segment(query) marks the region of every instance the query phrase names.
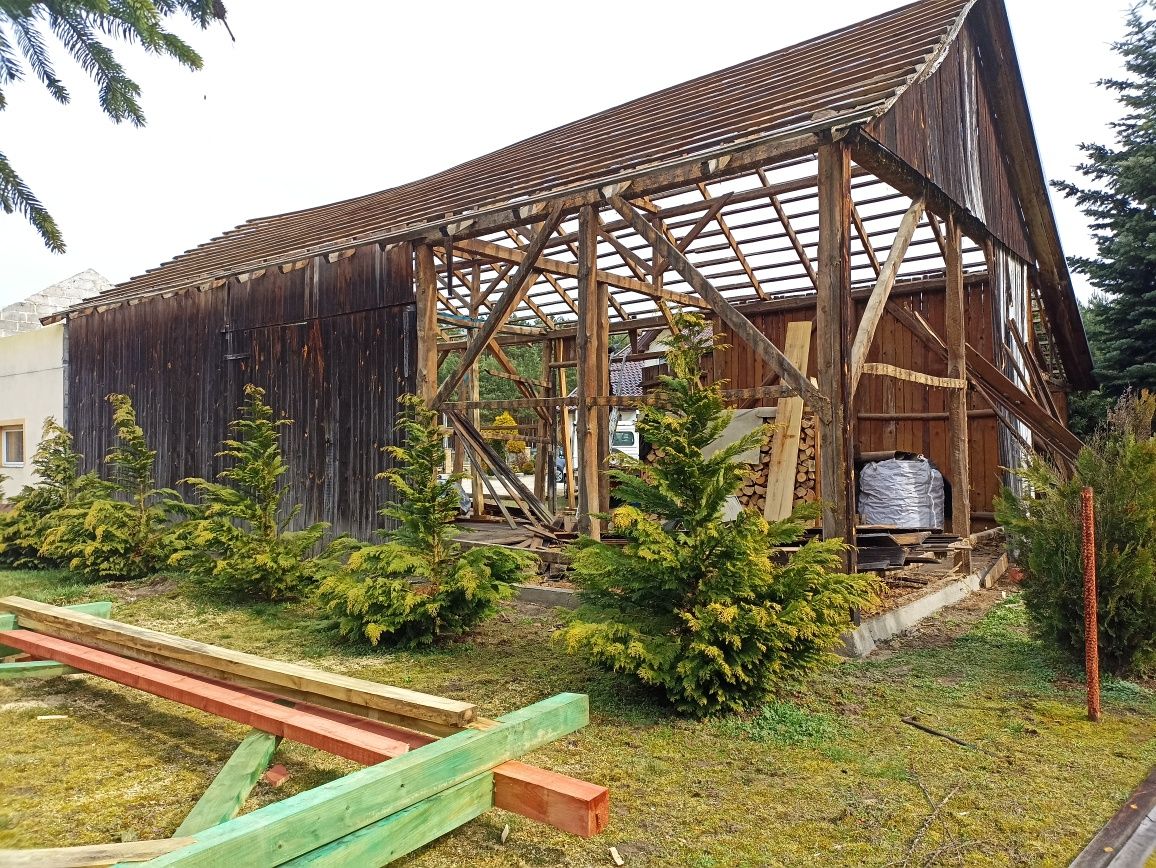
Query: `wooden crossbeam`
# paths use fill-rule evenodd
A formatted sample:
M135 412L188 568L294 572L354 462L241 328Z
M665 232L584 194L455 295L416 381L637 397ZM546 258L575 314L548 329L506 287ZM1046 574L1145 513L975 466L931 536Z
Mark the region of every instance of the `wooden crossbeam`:
M852 347L851 358L851 392L855 393L877 330L904 258L925 210L924 200L920 198L914 201L904 216L887 257L881 269L860 321Z
M576 395L527 399L468 401L448 403L442 406L448 410L490 409L497 410L512 410L557 407L577 407L581 401ZM635 408L661 405L662 398L654 393L640 396L617 396L595 395L584 399L589 406L615 408ZM773 399L795 394L791 388L781 385L772 385L722 391L724 400L730 402Z
M728 302L693 265L680 250L660 233L622 197L615 195L608 199L609 203L656 252L668 259L671 265L708 304L713 312L717 315L769 365L778 372L782 380L821 413L830 405L819 391L754 324Z
M472 704L260 657L78 612L73 612L18 597L0 598L0 611L12 612L20 618L21 626L51 636L83 642L86 637L105 639L147 652L159 653L172 660L186 662L230 676L247 678L270 689L286 688L302 693L332 698L349 704L382 710L402 717L459 727L469 725L477 716L477 707ZM5 642L12 634L4 634Z
M1027 343L1017 324L1013 319L1008 319L1007 323L1008 329L1024 360L1024 364L1027 370L1027 378L1041 403L1049 412L1052 417L1062 422L1058 408L1052 396L1046 379L1035 357Z
M966 379L962 379L936 376L901 368L893 365L881 363L864 363L861 368L861 373L887 377L944 389L959 390L965 390L968 386Z
M692 296L663 289L645 281L598 269L597 274L599 283L689 307L706 308L706 303ZM470 239L457 242L459 248L500 261L523 263L528 253L519 249L511 248L478 239ZM539 257L537 261L539 269L548 273L577 278L579 268L578 264L547 257Z
M174 837L191 836L225 822L235 817L268 766L281 740L277 736L261 731L254 731L244 739L226 762L193 808L174 833Z
M434 400L435 406L447 400L510 315L517 307L528 290L537 266L537 261L550 237L562 219L562 203L556 202L526 251L522 253L523 259L510 279L502 296L493 306L485 323L472 338L464 351L459 367L452 372L440 386Z
M363 769L245 815L197 835L194 843L156 860L153 867L216 868L223 865L280 865L318 849L318 841L336 841L486 772L588 724L589 710L587 696L572 694L561 694L499 718L496 725L484 731L467 730L445 738L393 760Z
M760 299L765 299L767 295L745 255L737 239L731 230L720 209L714 214L714 220L755 292ZM699 182L696 186L705 201L711 199L706 182Z

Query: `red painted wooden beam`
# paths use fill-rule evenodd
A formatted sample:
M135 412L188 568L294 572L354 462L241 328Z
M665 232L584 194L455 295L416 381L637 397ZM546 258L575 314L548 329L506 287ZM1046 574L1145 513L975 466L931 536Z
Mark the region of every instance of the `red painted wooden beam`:
M144 663L68 641L28 631L5 631L5 643L41 658L61 662L90 673L365 764L373 764L437 740L434 736L403 729L353 714L286 699L268 691L234 685L204 676L186 674L173 668ZM515 761L508 761L493 768L496 806L582 837L594 836L604 830L609 818L609 794L607 788Z
M374 764L407 752L410 745L391 737L275 702L253 696L233 688L74 643L24 630L5 631L4 642L10 646L108 679L222 717L367 765Z

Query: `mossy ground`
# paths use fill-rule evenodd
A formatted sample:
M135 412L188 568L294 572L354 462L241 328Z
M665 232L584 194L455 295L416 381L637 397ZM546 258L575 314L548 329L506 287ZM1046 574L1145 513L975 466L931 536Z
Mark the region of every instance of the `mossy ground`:
M970 625L931 641L903 643L873 660L840 664L750 716L700 722L678 719L650 696L563 654L549 639L556 617L546 610L511 606L463 643L431 651L399 653L338 645L308 607L240 606L187 597L177 583L85 586L63 573L0 573L0 594L17 594L56 603L113 598L114 618L240 649L475 702L491 717L561 691L587 692L592 702L591 726L527 758L546 767L610 786L613 819L606 834L586 842L495 810L408 859L415 866L607 865L607 847L615 845L630 866L847 865L1066 865L1156 762L1156 691L1144 686L1110 682L1105 689L1105 721L1097 726L1085 721L1080 679L1029 636L1022 607L1013 596ZM246 731L240 726L91 677L73 676L62 679L0 683L0 720L5 746L0 759L0 847L50 846L169 836ZM353 764L286 742L276 756L292 775L278 791L261 783L244 810L305 790L354 768ZM978 745L973 751L902 724L908 714ZM505 822L513 830L505 846L498 841Z

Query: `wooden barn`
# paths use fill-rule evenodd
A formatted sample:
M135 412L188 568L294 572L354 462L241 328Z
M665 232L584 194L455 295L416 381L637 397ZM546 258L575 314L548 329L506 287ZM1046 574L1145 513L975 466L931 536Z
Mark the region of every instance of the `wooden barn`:
M129 392L159 456L162 482L215 472L215 452L246 382L257 382L295 423L286 435L287 457L305 516L365 537L379 524L381 447L394 436L399 394L416 390L443 409L477 465L487 461L477 422L503 407L534 411L536 442L569 452L569 407L575 408L577 454L570 464L581 525L597 534L598 522L586 516L609 502L604 470L612 411L645 400L610 392L610 335L630 338L620 361L653 359L650 344L680 309L706 313L727 343L707 361L737 407L775 407L789 442L809 418L827 535L855 539L855 456L892 449L921 453L935 461L952 486L952 530L964 537L988 518L1003 472L1031 444L1067 461L1080 444L1064 427L1066 390L1093 385L1092 361L1054 222L1003 0L921 0L877 17L587 117L413 183L337 203L250 221L68 311L68 423L90 463L109 446L107 393ZM507 366L505 346L540 345L546 374L533 381L508 368L524 398L496 405L478 400L478 361L488 353ZM555 498L542 460L535 490L519 492L531 521L544 525L566 502ZM462 363L439 383L438 366L452 352Z

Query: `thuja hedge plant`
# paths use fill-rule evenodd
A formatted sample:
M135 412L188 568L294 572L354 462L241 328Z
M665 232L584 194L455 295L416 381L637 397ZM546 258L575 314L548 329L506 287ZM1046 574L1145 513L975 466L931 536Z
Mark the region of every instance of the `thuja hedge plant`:
M37 481L9 499L6 509L0 513L0 566L24 569L56 568L67 564L62 556L52 557L43 551L45 535L54 524L54 517L62 510L84 506L107 493L107 486L93 473L80 473L82 458L74 448L72 435L50 416L43 425L42 436L32 461Z
M1146 392L1124 395L1077 458L1074 473L1063 473L1039 456L1032 456L1026 468L1017 472L1027 484L1021 496L1006 487L996 499L996 519L1006 528L1010 547L1024 573L1023 592L1024 603L1039 634L1078 664L1084 657L1084 618L1081 491L1086 485L1094 489L1100 667L1116 675L1156 675L1156 441L1153 437L1156 396Z
M534 575L536 560L532 554L485 545L464 550L454 539L453 521L459 510L458 474L442 478L445 428L417 396L408 396L405 400L404 444L386 447L396 464L381 476L390 482L399 498L382 509L382 516L397 523L382 544L365 546L354 552L343 567L320 580L315 598L334 619L340 635L349 640L409 647L427 645L463 634L497 611L498 602L514 595L513 583L527 580Z
M297 530L289 529L303 507L290 501L284 478L287 471L280 443L280 433L292 420L276 419L262 389L249 383L244 389L244 402L230 428L234 435L217 455L227 463L214 482L199 477L181 480L194 487L199 502L188 511L188 519L175 527L170 538L169 566L179 568L205 589L222 596L273 601L293 600L302 597L310 588L322 564L348 549L345 537L322 546L329 524L319 522Z
M660 455L652 465L624 457L611 472L621 506L610 514L613 531L627 540L621 547L583 538L570 548L573 577L580 590L581 606L558 636L568 650L662 692L679 711L696 716L749 709L764 701L779 685L821 666L849 624L851 610L875 602L873 577L842 573L842 542L811 540L781 561L772 557L774 547L801 539L805 523L819 514L816 505L798 508L789 520L769 523L756 511L744 510L732 521L722 520L724 502L739 489L748 471L736 458L766 437L761 429L705 458L702 451L722 434L732 415L725 407L720 384L702 385L701 356L714 343L701 316L682 316L666 357L671 374L661 379L658 406L644 408L637 425L642 436Z
M149 448L129 395L113 394L107 397L113 409L115 440L105 459L109 477L107 482L92 480L91 484L98 493L56 511L49 516L39 551L45 558L61 563L89 580L135 580L154 574L167 560L171 522L185 508L176 490L157 486L155 476L156 451Z

